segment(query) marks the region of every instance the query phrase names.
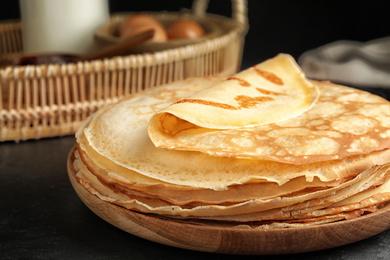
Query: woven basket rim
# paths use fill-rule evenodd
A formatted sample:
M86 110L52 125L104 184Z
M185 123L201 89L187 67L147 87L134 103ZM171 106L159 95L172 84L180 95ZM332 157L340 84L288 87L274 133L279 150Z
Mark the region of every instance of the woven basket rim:
M157 63L162 63L173 58L180 59L180 57L187 58L202 54L202 50L217 48L222 44L228 41L233 37L240 33L244 38L248 28L232 18L214 14L207 14L199 19L220 19L224 21L226 31L221 34L213 38L198 42L171 48L164 50L160 50L153 52L130 54L95 60L64 64L48 64L38 65L12 66L12 65L0 68L0 72L2 76L10 75L9 72L15 75L20 74L20 71L29 71L33 68L40 69L38 68L55 67L67 67L67 69L63 69L61 70L73 71L75 70L74 65L78 68L76 71L82 71L81 66L87 66L89 65L97 68L102 67L102 63L107 65L107 62L119 64L117 66L124 63L128 63L131 67L140 65L139 62L142 61L146 67L153 61L153 64ZM165 11L163 12L142 12L145 13L153 13L159 16L170 15L174 14L178 16L184 14L193 16L195 15L186 11L172 12ZM121 19L130 14L134 14L138 12L121 12L111 14L111 20ZM10 53L2 56L4 57L14 58L22 54L20 53ZM20 19L9 23L14 23L15 28L21 27ZM14 70L14 72L10 72L10 68ZM105 70L108 67L103 66ZM30 72L27 74L36 74ZM48 69L51 71L54 69Z
M209 20L217 20L225 26L223 32L217 36L183 46L147 53L132 54L76 63L16 66L8 66L0 68L0 141L14 141L54 137L73 134L86 118L89 115L101 107L113 102L125 95L139 92L146 88L158 86L165 83L190 77L200 77L212 75L226 76L236 72L241 62L244 40L247 28L242 22L230 17L206 13L200 19ZM0 23L1 40L10 45L3 48L4 55L0 55L0 63L2 58L15 58L22 53L21 38L21 20L6 20ZM159 16L182 17L183 11L173 12L154 12ZM111 13L111 17L122 16L135 12ZM184 11L185 15L195 15ZM200 0L194 2L206 2ZM202 8L199 13L202 14Z

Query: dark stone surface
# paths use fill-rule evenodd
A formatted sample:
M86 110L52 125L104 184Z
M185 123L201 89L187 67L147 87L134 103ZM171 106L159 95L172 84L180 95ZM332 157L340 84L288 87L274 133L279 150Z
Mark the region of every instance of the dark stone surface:
M162 245L136 237L114 227L102 220L86 207L77 196L72 187L67 176L66 161L68 153L75 142L72 136L35 140L17 143L11 142L0 143L0 259L171 259L300 259L314 259L318 260L333 259L353 260L364 259L390 259L390 231L386 231L363 241L348 245L318 252L280 256L251 256L241 257L195 252ZM249 0L248 4L249 12L250 30L247 37L242 68L256 64L281 52L290 53L296 58L305 51L335 40L346 39L365 41L371 39L390 35L387 14L390 1L340 1L333 4L327 1L259 1ZM154 8L163 8L154 1L131 1L111 0L111 11L149 10ZM18 1L5 1L0 4L0 20L18 18ZM210 1L210 11L230 14L228 1ZM172 6L191 7L191 1L157 1L168 5L164 9L180 10ZM389 90L371 89L374 93L389 98Z

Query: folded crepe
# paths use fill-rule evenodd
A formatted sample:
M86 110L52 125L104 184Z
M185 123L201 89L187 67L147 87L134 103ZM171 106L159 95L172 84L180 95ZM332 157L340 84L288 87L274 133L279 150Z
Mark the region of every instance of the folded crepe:
M337 86L326 83L309 82L290 56L280 55L272 59L239 73L235 76L212 87L181 100L158 112L153 116L149 125L149 136L155 145L162 148L188 150L204 152L213 156L255 158L295 164L301 164L343 158L356 154L364 154L389 147L390 141L388 129L389 125L388 119L389 111L387 102L375 96L356 92L341 86ZM321 88L321 96L317 91ZM375 113L374 118L370 113Z
M77 180L91 193L103 200L128 209L201 224L213 219L215 225L244 224L251 227L290 227L300 225L312 225L356 217L377 210L390 200L390 102L367 92L331 83L308 80L290 55L281 54L228 78L215 77L190 79L147 90L123 99L117 103L100 109L85 122L76 133L77 143L74 164Z

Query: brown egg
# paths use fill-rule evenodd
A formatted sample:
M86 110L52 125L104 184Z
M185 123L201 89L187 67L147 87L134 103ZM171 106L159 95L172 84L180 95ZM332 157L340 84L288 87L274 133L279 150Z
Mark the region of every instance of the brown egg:
M183 19L175 22L170 25L167 29L168 38L171 39L193 39L201 37L205 34L204 30L197 22L185 19Z
M131 16L124 21L120 26L118 30L119 36L122 37L128 38L148 30L153 29L155 32L153 37L150 41L157 42L163 42L167 40L167 34L164 27L159 21L152 17L148 15L144 14L137 14Z

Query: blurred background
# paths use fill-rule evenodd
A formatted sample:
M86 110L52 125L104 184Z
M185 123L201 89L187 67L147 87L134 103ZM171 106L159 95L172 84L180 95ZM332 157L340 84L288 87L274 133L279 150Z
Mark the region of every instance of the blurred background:
M345 1L327 1L297 0L293 1L283 0L264 1L260 0L248 0L248 18L250 27L246 38L242 68L256 64L281 52L288 53L297 58L306 51L337 40L346 40L366 41L387 36L390 36L390 22L389 18L390 6L390 1L369 1L365 0ZM109 0L110 12L147 11L178 11L184 8L191 8L193 0L173 0L165 1L143 0L138 1L122 0ZM0 2L0 20L20 19L19 2L16 0ZM225 0L210 0L208 12L227 16L231 16L231 1Z

